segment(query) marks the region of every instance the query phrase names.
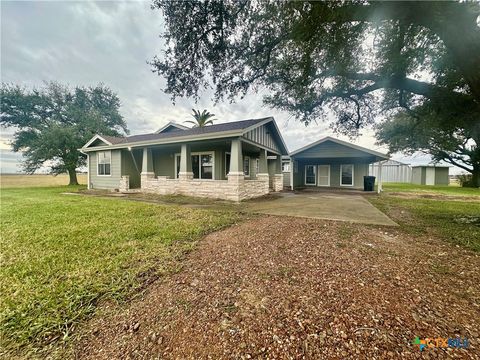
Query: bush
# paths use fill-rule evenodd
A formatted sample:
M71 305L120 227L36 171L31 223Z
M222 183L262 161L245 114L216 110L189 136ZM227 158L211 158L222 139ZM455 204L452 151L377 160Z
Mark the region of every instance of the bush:
M462 174L457 177L462 188L463 187L476 187L473 181L473 176L470 174Z

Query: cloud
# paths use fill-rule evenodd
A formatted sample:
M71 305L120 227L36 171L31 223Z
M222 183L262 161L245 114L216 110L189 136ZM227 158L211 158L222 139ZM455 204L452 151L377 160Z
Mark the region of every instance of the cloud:
M261 93L249 95L233 104L225 103L214 104L211 99L211 92L207 91L196 104L192 99L178 99L174 106L168 96L162 92L166 81L152 73L148 61L163 51L163 41L159 36L162 31L163 20L159 11L152 11L148 1L52 2L2 2L1 21L1 70L2 82L11 82L30 87L41 86L43 82L53 80L72 85L93 85L102 82L118 94L122 103L121 112L127 122L132 134L154 131L169 121L183 122L188 119L192 108L207 109L216 114L216 118L221 122L260 117L275 116L290 151L333 133L320 118L317 124L311 124L308 128L291 118L289 114L267 108L261 102ZM355 143L377 150L372 132L367 130ZM4 141L2 137L2 154L9 153L4 144L11 132ZM13 157L8 157L9 161L19 161L18 154Z

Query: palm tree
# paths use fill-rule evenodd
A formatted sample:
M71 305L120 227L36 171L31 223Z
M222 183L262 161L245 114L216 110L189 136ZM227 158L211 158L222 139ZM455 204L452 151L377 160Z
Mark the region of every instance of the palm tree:
M212 119L215 115L211 113L209 113L206 109L201 112L201 114L199 110L192 109L193 113L194 114L191 114L194 119L194 121L190 120L184 122L193 124L193 127L204 127L208 125L213 125L213 121L218 120L216 119Z

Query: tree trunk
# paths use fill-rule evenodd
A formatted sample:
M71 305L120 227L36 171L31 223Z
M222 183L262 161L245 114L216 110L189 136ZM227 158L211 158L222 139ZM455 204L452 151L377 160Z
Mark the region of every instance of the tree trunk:
M70 168L68 169L69 179L69 185L78 185L77 175L76 172L75 168Z
M480 188L480 167L475 167L474 165L472 172L472 183L474 187Z

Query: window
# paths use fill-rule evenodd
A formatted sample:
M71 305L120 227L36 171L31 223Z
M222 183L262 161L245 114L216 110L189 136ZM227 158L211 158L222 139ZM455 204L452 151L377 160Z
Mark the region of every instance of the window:
M225 153L225 175L229 175L228 174L230 170L230 166L231 154L229 153Z
M244 157L244 163L243 165L244 175L248 177L250 176L250 157Z
M316 166L312 165L306 165L305 168L305 184L308 185L316 185Z
M214 152L207 152L205 153L191 153L192 170L194 179L214 179ZM180 167L181 155L176 153L175 157L175 161L176 179L180 171Z
M258 174L259 172L259 159L257 158L255 162L255 173Z
M341 165L340 170L340 175L341 179L340 185L343 186L353 186L353 175L354 167L351 163L346 165Z
M97 175L106 176L112 175L111 174L111 151L102 151L97 153L98 155L98 160Z
M200 164L201 166L200 171L201 179L213 179L213 155L211 154L203 154L201 155L200 156Z
M288 161L283 161L282 164L282 172L290 172L290 162Z

